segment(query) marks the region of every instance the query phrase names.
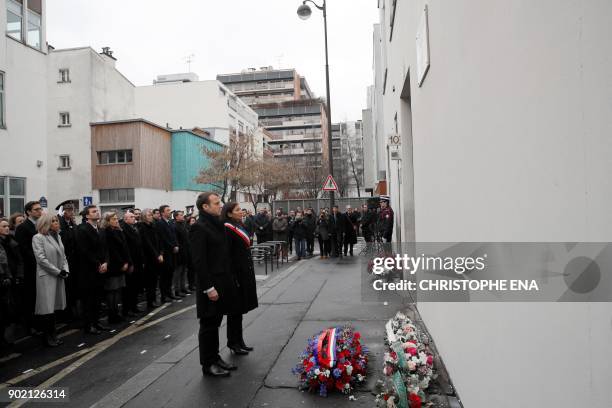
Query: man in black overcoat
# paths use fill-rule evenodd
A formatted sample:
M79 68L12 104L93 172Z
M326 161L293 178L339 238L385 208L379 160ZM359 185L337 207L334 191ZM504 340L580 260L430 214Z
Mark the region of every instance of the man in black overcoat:
M177 300L181 298L172 294L172 287L175 265L174 258L179 252L179 245L176 236L175 228L171 220L171 215L172 211L168 205L162 205L159 209L161 218L154 224L158 233L159 241L164 260L162 267L160 279L160 290L162 299L162 303L173 300Z
M338 257L342 258L342 252L343 240L345 229L345 225L346 223L344 215L339 211L338 206L334 205L332 209L332 213L329 218L329 227L332 253L332 257Z
M108 269L108 254L103 240L98 231L98 222L101 214L96 206L91 205L84 208L83 213L83 222L77 227L75 235L76 241L76 251L78 262L78 268L74 273L78 274L77 281L80 294L83 301L83 313L84 323L83 328L86 333L97 334L109 328L99 323L100 299L104 284L104 275Z
M24 265L23 300L24 309L22 311L26 326L31 330L34 328L34 312L36 300L36 272L37 266L32 245L32 238L37 234L36 223L42 214L42 207L38 201L32 201L25 204L25 209L26 219L16 229L15 234L15 238L18 243Z
M138 295L142 287L144 262L142 238L139 231L136 227L136 219L134 213L129 211L125 213L121 222L121 227L124 233L129 253L132 263L129 267L126 276L126 285L123 289L122 296L123 310L123 314L128 317L133 317L138 313L142 311L137 307L138 299Z
M199 195L196 204L199 214L198 222L192 225L189 237L191 248L193 266L197 277L197 316L200 321L199 338L199 351L203 374L214 376L230 376L230 371L237 368L224 361L219 354L219 329L224 315L231 313L240 313L237 288L235 280L231 272L229 260L230 254L224 226L220 219L222 204L219 196L214 193L207 192Z

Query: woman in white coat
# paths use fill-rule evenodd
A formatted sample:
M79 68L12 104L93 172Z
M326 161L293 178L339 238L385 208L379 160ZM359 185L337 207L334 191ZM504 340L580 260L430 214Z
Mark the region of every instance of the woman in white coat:
M39 316L46 345L52 347L57 346L63 342L57 338L55 327L55 311L65 309L66 305L65 285L64 280L68 277L69 269L63 245L59 235L60 225L58 217L50 214L43 214L38 220L36 225L38 233L33 237L32 245L37 265L36 282L36 299L35 314Z

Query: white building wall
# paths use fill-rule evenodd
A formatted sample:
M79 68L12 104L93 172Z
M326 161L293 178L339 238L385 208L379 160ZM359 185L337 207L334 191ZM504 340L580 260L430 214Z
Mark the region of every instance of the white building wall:
M36 200L48 194L46 179L47 160L46 117L47 89L46 80L47 64L44 14L43 13L42 42L44 52L38 51L6 36L0 38L0 69L5 75L5 113L6 129L0 129L0 176L26 177L26 192L25 201ZM0 21L6 29L6 0L0 0ZM47 4L43 1L43 10ZM39 160L42 166L36 165Z
M64 200L71 199L81 199L85 196L92 196L91 137L90 123L94 122L127 119L134 118L134 86L115 68L113 63L89 47L71 49L55 50L49 54L48 75L48 92L49 98L47 123L49 139L48 159L49 203L53 207ZM70 112L71 127L59 127L59 112ZM72 168L68 170L59 169L59 156L69 154ZM70 83L58 83L60 69L70 69Z
M612 200L612 138L612 58L612 3L605 1L546 0L538 2L511 2L500 0L456 1L398 1L392 43L386 34L388 77L384 105L385 127L393 126L396 112L403 137L412 135L412 142L403 144L402 165L414 157L414 171L403 173L404 185L414 183L414 225L404 225L404 236L412 230L419 241L611 241L612 212L607 208ZM567 407L584 406L602 408L612 406L609 367L612 362L612 310L606 303L495 303L419 303L419 309L439 349L465 407ZM422 87L417 87L415 37L425 3L429 8L429 31L431 66ZM408 73L410 77L411 106L399 98ZM390 12L391 2L386 0L386 14ZM405 206L411 197L403 196Z
M187 129L195 127L208 128L238 128L238 121L242 122L250 129L256 129L258 125L258 118L256 113L236 97L222 84L215 80L192 82L159 84L136 87L136 114L151 121L176 129L181 127ZM220 143L228 144L229 138L224 140L217 138ZM230 105L235 106L236 110L230 108Z

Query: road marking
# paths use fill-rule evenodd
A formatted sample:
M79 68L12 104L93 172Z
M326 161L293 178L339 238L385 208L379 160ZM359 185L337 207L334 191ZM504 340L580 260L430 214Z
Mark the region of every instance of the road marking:
M2 384L0 384L0 390L1 390L7 387L15 385L33 376L79 357L94 349L95 345L91 347L83 349L42 366L9 380ZM141 325L148 320L148 316L154 316L169 305L163 305L136 322L136 325ZM163 321L159 318L158 322ZM83 346L86 343L82 343Z
M148 350L143 350L139 353L142 355L146 353L147 351Z
M47 389L77 369L81 366L95 357L123 338L139 332L147 328L190 310L196 308L195 304L169 314L151 322L145 323L147 318L146 316L141 319L134 325L130 326L115 336L103 341L88 349L82 351L87 352L80 359L74 362L35 388L39 390ZM7 406L10 408L16 408L20 407L30 400L26 398L15 401ZM8 381L4 384L0 385L0 390L8 386L16 384L13 379ZM153 313L156 313L161 310L163 307ZM54 366L59 365L54 362Z
M0 363L3 363L11 360L20 356L22 355L19 353L13 353L0 359Z

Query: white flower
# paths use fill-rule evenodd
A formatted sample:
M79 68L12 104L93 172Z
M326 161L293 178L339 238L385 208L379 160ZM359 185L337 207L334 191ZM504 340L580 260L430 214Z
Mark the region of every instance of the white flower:
M352 372L353 368L351 365L347 365L346 367L346 371L347 375L349 375L350 376Z
M325 370L325 373L324 373L326 377L329 377L330 375L330 370Z
M395 400L395 396L391 396L387 401L387 408L396 408L396 406L394 400Z
M364 380L365 377L363 375L359 374L357 376L357 380L360 382Z
M321 374L320 373L320 371L317 367L317 369L315 369L314 373L317 375Z

